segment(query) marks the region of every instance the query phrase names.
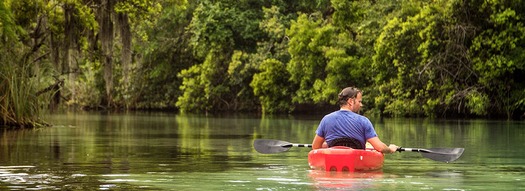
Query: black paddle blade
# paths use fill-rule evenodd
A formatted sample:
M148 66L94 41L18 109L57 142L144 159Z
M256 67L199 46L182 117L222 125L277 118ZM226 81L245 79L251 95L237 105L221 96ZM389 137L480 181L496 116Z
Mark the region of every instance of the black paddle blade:
M419 152L425 157L436 161L447 162L451 162L456 160L463 154L464 150L464 148L432 148L430 149L423 149Z
M254 141L254 147L257 152L265 154L269 154L283 152L289 150L292 146L292 144L288 142L284 141L276 140L262 139L258 139Z

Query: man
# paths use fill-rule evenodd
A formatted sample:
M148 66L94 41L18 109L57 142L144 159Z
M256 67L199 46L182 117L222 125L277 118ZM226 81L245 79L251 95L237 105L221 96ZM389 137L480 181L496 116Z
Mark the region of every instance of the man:
M323 117L316 131L316 135L313 141L312 146L313 149L318 149L323 147L342 146L347 146L356 149L364 149L367 141L372 145L374 149L383 153L393 153L397 150L398 146L391 144L388 146L379 139L372 124L369 119L357 113L363 105L362 102L362 91L353 87L347 87L340 92L338 98L340 109L329 114Z

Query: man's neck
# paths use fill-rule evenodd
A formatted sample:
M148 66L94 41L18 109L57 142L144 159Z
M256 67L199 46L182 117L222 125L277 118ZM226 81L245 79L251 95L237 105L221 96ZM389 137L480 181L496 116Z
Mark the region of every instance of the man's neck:
M354 112L350 109L350 106L349 108L347 104L346 106L344 106L340 107L340 110L345 110Z

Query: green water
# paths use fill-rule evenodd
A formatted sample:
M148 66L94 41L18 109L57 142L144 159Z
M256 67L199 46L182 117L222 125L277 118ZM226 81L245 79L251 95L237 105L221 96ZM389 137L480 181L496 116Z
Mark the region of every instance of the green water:
M310 170L307 163L308 148L294 148L279 154L259 154L253 149L252 142L258 138L283 140L296 143L310 143L321 116L281 117L237 116L205 116L158 113L108 114L54 114L45 118L55 126L47 128L0 132L0 190L525 190L525 152L521 151L525 146L525 122L474 120L372 119L380 138L385 142L407 147L431 148L436 147L464 147L465 151L460 159L452 163L442 163L427 159L416 153L398 153L386 156L384 167L381 171L368 173L328 173Z

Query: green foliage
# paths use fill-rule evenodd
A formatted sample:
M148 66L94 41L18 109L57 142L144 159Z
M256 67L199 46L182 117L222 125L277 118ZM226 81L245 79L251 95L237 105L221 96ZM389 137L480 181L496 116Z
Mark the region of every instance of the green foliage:
M422 17L411 17L405 22L397 18L390 20L379 37L377 41L375 49L374 62L372 66L377 73L375 79L381 94L390 95L378 100L375 104L384 106L384 112L396 116L403 116L408 113L409 104L402 104L405 102L410 102L414 101L415 96L414 92L416 89L415 85L420 84L420 76L413 76L417 73L418 65L422 59L419 55L417 48L421 43L422 40L417 33L425 26L421 21Z
M473 64L473 68L479 75L479 83L484 89L489 96L492 104L488 107L504 111L509 118L516 109L515 104L525 96L520 93L513 93L519 88L523 88L523 74L525 74L525 35L525 12L523 2L509 3L502 1L489 1L472 7L478 9L480 15L484 15L487 19L480 21L485 27L473 40L470 50Z
M142 109L172 109L177 108L176 103L178 98L182 93L179 88L182 84L182 80L176 76L181 70L186 69L197 62L192 54L189 43L189 34L185 32L185 28L190 22L187 18L191 16L192 12L192 8L187 2L183 1L163 4L163 8L159 18L156 19L155 27L147 28L147 35L150 41L135 42L135 50L142 54L142 64L137 67L137 75L132 80L133 82L132 87L134 91L131 95L135 97L135 108Z
M523 84L520 84L520 87L517 88L513 90L511 90L509 101L509 103L506 109L507 109L507 111L521 111L525 110L525 88ZM522 115L524 114L518 113L518 115Z
M50 98L50 94L42 90L49 81L50 73L48 62L36 62L45 54L41 51L39 42L42 28L32 24L37 17L40 10L41 2L26 1L6 2L2 1L0 4L0 26L1 30L0 35L0 51L4 52L0 55L0 124L15 127L36 127L45 125L45 122L41 119L42 109L46 107ZM21 11L27 11L26 14L21 14Z
M364 9L360 9L358 6L361 4L369 4L369 2L367 1L357 1L337 0L331 0L332 7L334 8L333 21L333 25L344 29L350 29L352 24L360 21L363 16L364 15L366 10Z
M285 33L290 24L291 16L289 15L284 15L278 7L274 6L268 8L262 7L264 16L259 25L259 27L262 32L266 37L261 39L257 44L257 50L255 54L251 56L253 62L257 65L267 59L276 59L284 63L286 63L290 60L290 56L287 50L288 44L286 33Z
M201 70L203 70L202 65L195 65L187 69L181 71L178 76L179 78L183 79L182 85L179 87L183 90L183 94L178 98L176 105L181 112L196 111L201 111L199 112L207 111L211 109L209 104L210 95L206 94L206 90L205 89L207 85L205 77L203 75Z
M291 94L289 85L288 81L289 77L289 73L287 72L286 67L283 63L277 60L273 59L269 59L262 62L259 69L262 72L256 73L253 77L253 81L249 84L253 89L255 96L258 97L261 104L263 114L264 113L280 113L284 112L287 113L293 111L293 105L290 100L291 100Z
M255 71L253 72L251 81L249 84L250 89L255 99L261 108L260 111L264 113L288 113L293 111L292 94L294 87L289 82L289 74L284 63L286 63L290 60L290 56L287 50L288 38L285 33L290 24L290 20L295 16L291 15L285 15L282 11L283 8L274 5L269 8L262 7L264 15L259 25L260 30L265 34L266 38L257 43L257 49L256 53L250 55L249 63Z
M102 74L101 68L99 62L91 62L87 61L87 63L85 63L81 66L81 70L85 71L78 81L73 82L69 82L65 85L70 89L75 89L77 96L69 100L65 103L69 106L78 106L81 108L95 108L100 106L103 93L103 89L100 87L104 85L100 83L99 78Z
M128 0L124 1L118 1L115 6L115 12L124 14L128 16L131 21L132 27L137 39L141 41L145 41L149 40L148 31L151 27L155 27L155 24L162 10L161 2L160 4L158 0ZM174 2L173 5L179 5L179 2ZM181 4L184 5L184 3Z
M40 102L36 96L36 90L38 86L34 79L27 76L30 67L20 67L11 62L3 63L0 75L0 90L2 93L0 101L0 112L2 125L24 127L31 127L38 126L41 122L39 118L40 116Z
M75 22L79 22L77 26L79 31L76 32L80 32L85 29L83 27L88 30L97 30L99 26L98 22L96 20L95 11L92 9L81 0L60 0L63 2L61 3L70 4L75 11L74 15L76 20L75 21ZM55 5L51 4L47 5L51 8L55 8L51 6L57 6ZM52 13L52 11L59 11L51 9L50 13ZM55 19L61 19L59 18L52 18Z
M260 29L274 39L281 39L284 37L286 28L287 28L285 21L282 14L280 13L279 8L280 7L273 6L269 8L267 8L263 7L264 19L260 22L259 27Z
M97 109L102 102L113 102L112 107L121 107L143 109L178 109L184 112L252 111L259 109L265 113L290 113L299 105L311 105L322 106L335 103L334 99L342 87L356 86L366 91L364 102L369 113L391 116L427 116L434 117L453 116L516 117L525 111L525 3L521 0L506 1L458 0L400 0L313 1L203 0L198 1L176 0L129 0L113 1L115 10L101 10L108 1L60 0L56 1L21 0L17 1L3 1L0 5L0 49L3 53L0 62L3 76L2 87L16 87L30 97L33 92L22 88L30 82L37 89L47 86L55 79L64 79L66 85L60 91L65 104ZM7 99L14 100L13 95L0 94L0 109L3 113L16 112L7 106ZM50 93L37 98L17 99L31 101L26 106L33 104L41 108L42 99L50 99ZM25 71L25 75L15 76L20 84L11 82L5 74L14 71ZM103 74L112 74L116 88L108 88Z
M258 29L260 17L256 9L244 10L240 9L241 4L235 6L220 2L214 3L206 1L199 4L193 13L193 17L188 29L192 35L190 41L190 45L193 47L195 55L200 58L204 57L212 50L218 50L230 52L234 49L238 49L242 50L248 48L247 46L250 46L249 42L255 42L255 39L260 33Z
M467 96L467 106L470 110L473 113L479 115L486 115L488 112L487 108L490 101L487 95L481 93L476 91L472 91L474 92L470 92Z
M0 35L2 42L3 43L7 43L4 41L8 40L17 42L16 41L18 37L17 34L17 30L18 32L20 28L16 24L13 17L14 17L11 11L11 10L6 7L5 1L1 1L3 2L0 2Z
M468 101L468 97L475 80L466 52L468 48L464 43L469 40L468 31L464 31L464 26L448 16L448 12L454 7L447 1L438 1L421 9L416 15L407 17L405 21L395 18L390 21L376 43L376 54L374 58L374 71L378 71L375 78L381 93L389 96L376 100L378 105L385 108L384 112L388 114L408 116L423 114L427 116L433 116L448 108L455 108L454 113L467 113L463 101ZM408 103L406 107L402 107L398 100L403 100ZM413 105L420 105L421 109L414 109ZM394 109L401 109L404 111L394 111ZM391 83L383 83L388 80ZM390 108L390 104L395 105Z
M253 75L252 70L252 64L243 52L252 52L256 50L254 43L260 34L259 25L261 7L255 5L250 1L245 1L238 3L226 1L224 2L213 2L205 1L198 4L193 14L192 20L188 27L191 35L189 43L193 50L196 58L205 58L202 67L196 67L189 73L183 70L179 76L187 76L194 79L187 79L183 77L183 83L180 89L185 93L178 99L177 104L182 111L188 112L234 110L243 110L250 107L253 96L251 92L247 87ZM202 92L206 99L195 100L190 98L191 94L186 93L187 91L194 92ZM204 86L194 90L191 89L196 87L186 85L195 83ZM186 103L184 102L202 101L202 103ZM206 107L200 107L200 105L206 105ZM235 54L237 52L242 54Z
M229 103L225 106L227 110L242 111L253 111L257 104L252 88L250 86L253 77L256 72L256 62L250 61L250 54L240 51L234 51L227 69L227 77L226 81L228 82L228 93L222 96L226 97Z
M384 112L390 114L395 117L416 116L422 112L422 110L421 105L414 100L402 99L397 99L393 101L393 102L386 106Z
M315 90L311 88L317 79L324 79L325 75L324 69L325 69L326 62L323 56L323 48L329 45L333 32L333 28L329 26L325 28L321 27L323 19L319 17L320 12L309 16L305 14L301 14L296 21L293 21L290 28L286 33L290 38L288 51L292 57L287 67L287 69L291 76L290 81L295 84L298 84L299 87L295 94L293 101L297 103L306 103L312 101L315 94Z
M347 55L344 49L339 47L328 47L324 49L327 60L328 60L326 68L327 77L323 80L316 80L313 89L320 92L312 98L317 102L331 102L335 105L334 95L338 94L341 88L350 85L348 82L355 82L356 80L350 79L357 70L353 65L353 63L357 63L357 61L354 57Z
M322 0L298 0L294 1L282 0L272 0L270 5L274 5L278 7L282 8L283 13L287 15L294 15L302 13L307 14L322 10L323 11L327 11L330 7L330 1Z

